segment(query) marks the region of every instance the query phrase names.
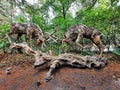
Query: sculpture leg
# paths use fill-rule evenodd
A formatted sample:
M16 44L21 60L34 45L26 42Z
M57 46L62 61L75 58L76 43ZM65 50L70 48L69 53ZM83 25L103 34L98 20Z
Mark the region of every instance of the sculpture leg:
M92 41L93 41L94 44L98 47L100 52L99 57L99 58L103 57L104 46L102 42L101 43L100 35L98 35L94 37Z
M23 34L18 34L17 37L17 41L20 42L20 38L22 35Z
M83 48L85 48L81 43L80 45L80 41L83 36L81 35L83 34L78 34L76 41L75 41L77 45Z
M29 40L30 46L32 49L32 35L29 35Z
M7 33L6 36L7 37L10 44L12 44L12 41L10 37L9 33Z
M70 45L70 49L73 48L74 48L73 45L73 41L70 39L63 39L62 42L62 47L61 47L63 51L63 52L67 53L68 49L69 48L64 48L67 46L64 44L68 43L66 44Z
M48 72L47 73L45 79L46 82L52 79L52 75L54 70L55 70L56 67L58 67L59 62L60 61L57 60L53 61Z

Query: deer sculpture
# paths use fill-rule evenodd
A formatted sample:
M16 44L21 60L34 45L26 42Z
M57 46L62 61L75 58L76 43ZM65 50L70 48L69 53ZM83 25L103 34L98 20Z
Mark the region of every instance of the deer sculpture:
M45 43L45 38L42 31L39 27L39 26L33 23L12 23L11 31L7 33L7 37L10 43L12 44L12 41L10 35L15 34L17 34L17 39L19 42L20 37L24 34L28 36L30 41L30 46L32 46L32 39L35 38L36 38L36 45L42 44L42 48L44 44L45 45L44 41Z
M76 42L76 44L83 48L86 48L81 44L80 43L81 38L86 38L91 40L99 49L100 53L99 57L102 57L103 55L104 46L101 40L102 35L101 34L98 30L92 28L82 24L79 24L75 25L68 29L66 33L65 34L65 39L63 39L63 42L65 42L69 44L70 45L74 42Z

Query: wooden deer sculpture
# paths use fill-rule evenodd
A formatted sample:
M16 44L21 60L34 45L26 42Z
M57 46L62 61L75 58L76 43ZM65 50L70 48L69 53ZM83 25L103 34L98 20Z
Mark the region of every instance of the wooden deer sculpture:
M98 30L94 29L82 24L79 24L75 25L68 29L68 30L65 34L65 39L62 41L68 43L68 44L72 44L72 42L76 42L77 44L78 45L84 48L82 44L80 44L81 37L82 38L86 38L91 40L99 49L100 53L99 57L102 57L103 55L104 46L101 41L101 34Z
M42 48L44 44L45 46L45 38L42 31L39 27L39 26L33 23L13 23L11 29L11 31L7 33L7 37L10 43L12 43L12 41L10 37L10 35L15 34L17 34L17 40L19 40L22 35L25 34L29 37L30 41L30 46L32 46L32 38L36 38L36 45L42 44Z

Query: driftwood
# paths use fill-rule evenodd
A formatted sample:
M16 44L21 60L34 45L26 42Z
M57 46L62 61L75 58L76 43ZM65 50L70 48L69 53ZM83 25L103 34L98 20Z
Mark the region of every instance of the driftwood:
M71 54L61 54L57 56L53 56L46 53L42 53L41 51L35 51L29 47L26 43L17 43L19 44L14 44L10 46L11 50L13 48L23 48L27 54L32 55L35 57L35 61L34 66L35 68L44 64L47 62L49 62L50 68L46 75L46 78L44 78L48 81L50 80L54 70L58 67L60 67L62 65L68 65L80 68L90 68L94 67L96 68L100 68L104 67L107 63L107 59L104 57L99 58L95 56L83 56Z

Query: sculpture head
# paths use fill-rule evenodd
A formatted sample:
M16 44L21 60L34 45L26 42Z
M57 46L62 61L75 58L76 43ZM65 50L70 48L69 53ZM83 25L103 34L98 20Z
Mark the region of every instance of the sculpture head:
M46 59L45 61L44 58L41 56L43 56L41 51L37 51L35 55L35 59L34 68L35 68L46 63Z

